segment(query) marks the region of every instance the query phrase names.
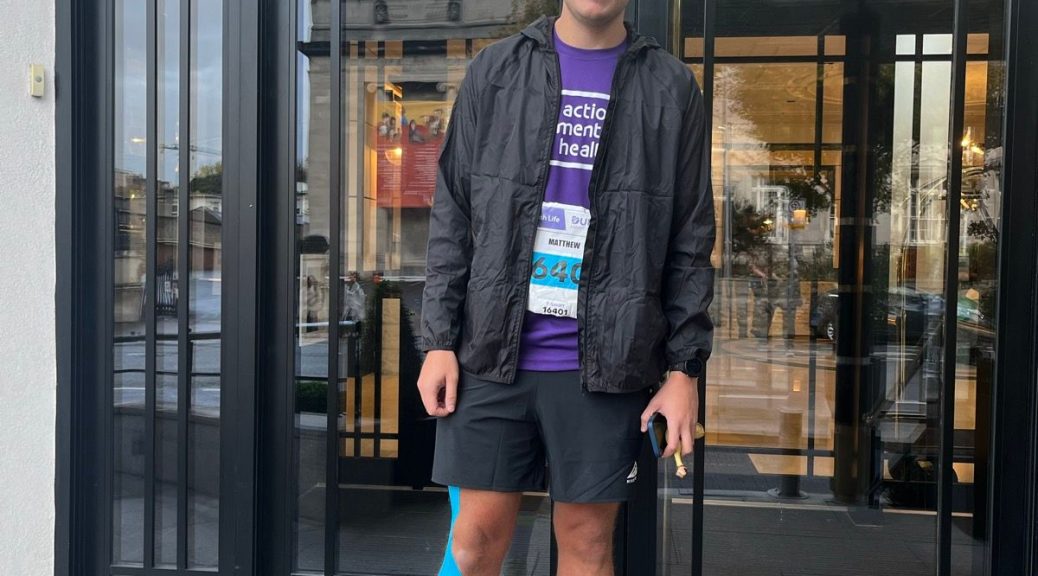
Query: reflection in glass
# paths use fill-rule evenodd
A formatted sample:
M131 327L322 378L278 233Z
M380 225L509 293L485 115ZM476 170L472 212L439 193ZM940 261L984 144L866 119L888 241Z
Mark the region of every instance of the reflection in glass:
M178 431L177 426L178 388L178 273L179 195L178 150L180 67L179 49L180 23L180 2L176 0L159 0L157 7L158 25L157 54L157 133L158 147L157 206L155 294L156 340L155 489L155 514L154 519L155 565L176 568L177 534Z
M112 559L115 564L138 565L143 564L144 501L145 454L146 450L144 418L145 390L145 305L146 237L145 228L146 206L146 71L146 4L129 0L116 0L114 15L114 115L113 266L113 394Z
M980 15L1002 14L1000 1L981 2L970 28L964 137L951 148L949 129L952 73L951 1L922 0L899 3L896 11L868 2L868 14L834 6L827 15L786 4L782 9L736 1L717 4L713 92L713 183L719 221L715 264L719 270L713 314L718 326L705 399L707 425L704 574L786 571L790 560L803 572L851 575L866 563L878 573L930 574L936 558L936 501L940 448L941 394L955 393L953 464L953 573L980 574L986 505L986 418L993 367L995 270L998 230L1002 99L1001 22ZM672 544L661 550L661 573L687 573L689 489L661 471L661 527ZM960 252L948 256L948 158L963 153ZM694 71L703 69L702 2L682 4L683 56ZM944 326L957 327L955 385L943 380ZM946 265L958 268L959 294L944 293ZM944 318L945 303L956 297L956 319ZM766 37L756 36L759 22L771 22ZM862 80L861 56L867 58L869 79ZM792 548L825 552L789 555ZM925 34L910 27L926 21ZM980 26L995 26L989 39Z
M473 51L455 31L453 40L408 40L379 42L379 58L359 58L361 45L352 42L343 66L343 112L342 295L339 314L343 336L339 348L345 415L340 437L342 468L357 483L341 490L340 541L340 569L377 572L387 570L386 559L375 553L384 534L391 533L403 554L394 555L390 565L396 573L435 574L444 550L449 509L446 495L440 490L396 492L375 474L364 476L362 466L377 465L396 474L400 484L428 483L428 462L434 437L433 422L421 416L414 388L421 359L416 346L429 217L440 148L448 126L453 102ZM506 574L547 573L549 501L542 496L527 496L513 546L502 572ZM407 519L428 518L427 530ZM498 2L497 9L510 7Z
M223 3L215 0L192 0L190 4L191 23L190 46L190 123L189 238L189 313L191 377L190 382L190 416L188 430L187 564L189 568L216 568L218 563L219 537L220 418L222 233L223 203L222 141L223 79Z
M959 145L962 156L962 175L960 207L960 249L955 263L959 279L956 320L957 331L954 397L954 426L955 430L953 508L958 514L952 532L952 570L954 575L982 576L988 573L985 564L985 547L989 541L987 527L990 511L987 495L990 484L991 396L995 372L996 297L998 286L997 257L1001 226L1001 196L1005 78L1005 56L1003 50L1004 0L987 0L982 11L970 10L971 30L977 30L982 23L990 27L987 31L969 35L969 54L976 54L966 63L964 133Z
M421 360L416 348L429 214L439 151L448 124L454 96L468 61L464 43L454 44L449 55L446 40L405 41L378 42L380 58L359 58L360 45L352 43L343 63L343 155L341 284L339 364L344 407L339 454L346 474L360 481L354 487L340 490L340 569L377 572L387 570L387 560L374 553L382 534L392 533L400 549L389 564L394 572L434 574L444 549L449 510L445 493L437 490L393 494L391 483L350 471L371 462L407 477L419 476L422 460L401 462L402 451L431 450L432 421L424 420L401 423L401 411L417 414L407 406ZM419 514L429 518L428 531L403 520Z
M293 570L323 571L326 473L327 375L329 349L328 340L328 314L329 181L328 166L329 162L328 101L329 97L328 2L319 11L311 0L297 0L298 50L296 57L296 112L295 247L296 295L294 404L295 408L294 482L296 487L293 526L294 543ZM323 103L322 107L314 106L314 101Z
M716 59L706 70L702 23L692 25L681 45L700 82L710 73L713 106L712 161L720 233L714 263L721 271L714 311L719 336L705 398L708 432L705 555L707 573L761 573L787 559L791 545L831 549L834 534L841 544L833 555L807 556L799 567L827 574L852 573L864 558L891 574L923 574L933 572L940 410L945 265L953 261L965 280L959 304L960 343L970 341L956 384L956 428L968 432L985 372L982 330L962 336L964 318L979 326L992 311L989 262L998 204L995 123L987 98L992 72L980 59L969 64L964 180L963 253L947 258L947 185L951 75L950 22L930 17L928 33L903 28L920 12L950 15L948 0L903 3L904 13L879 13L880 21L901 23L873 30L829 26L833 22L866 20L862 14L835 12L819 19L742 10L734 3L718 3ZM326 523L338 525L341 568L379 571L387 534L416 554L393 556L393 569L429 574L444 544L401 518L443 522L447 514L442 494L409 490L422 482L423 437L431 436L409 398L418 360L414 349L433 152L450 120L450 108L469 57L493 38L453 31L437 36L435 15L387 7L383 26L426 24L422 37L378 41L364 36L374 16L360 3L344 4L342 102L329 103L328 3L300 0L297 72L297 180L295 188L297 240L296 411L297 454L296 567L321 571ZM674 479L668 463L660 465L661 572L686 573L690 561L690 485ZM339 443L340 505L335 518L324 517L325 444L329 431ZM540 528L517 538L509 570L538 570ZM327 406L327 355L339 354L338 402ZM960 493L971 481L968 452L956 452L954 467ZM341 213L330 214L329 173L341 169ZM528 526L545 527L544 501L530 501ZM340 245L339 278L329 278L329 246ZM329 159L329 130L340 130L342 155ZM859 62L867 42L870 79L863 84ZM330 317L341 325L341 341L327 342ZM341 125L329 128L330 105L341 105ZM760 21L781 23L762 37L752 35ZM325 430L329 409L340 413L338 430ZM685 2L682 12L702 14L702 3ZM331 218L340 218L342 236L331 239ZM327 302L331 281L338 284L339 302ZM869 163L856 166L856 149L868 154ZM969 52L980 54L975 34Z
M387 4L383 25L395 40L371 34L375 13L367 3L342 3L341 103L331 103L329 3L324 0L297 1L296 112L296 322L294 567L298 570L324 570L326 529L337 530L339 569L353 572L435 574L443 555L451 514L445 489L428 486L435 427L420 405L415 385L421 361L416 342L424 277L428 222L440 147L450 122L451 109L468 62L480 48L515 30L517 9L511 0L465 3L454 19L446 1L412 9L404 4ZM525 497L519 528L504 574L548 574L549 504L544 496ZM338 447L339 509L326 511L327 433ZM337 402L328 407L327 374L329 356L338 356ZM339 214L331 212L330 174L340 169ZM330 158L331 130L339 130L341 156ZM332 245L339 244L338 278L330 277ZM327 430L327 409L338 413L337 430ZM339 342L329 342L329 320L339 324ZM339 127L330 123L334 105L341 105ZM332 281L338 284L339 301L330 302ZM333 218L339 219L341 235L332 238Z

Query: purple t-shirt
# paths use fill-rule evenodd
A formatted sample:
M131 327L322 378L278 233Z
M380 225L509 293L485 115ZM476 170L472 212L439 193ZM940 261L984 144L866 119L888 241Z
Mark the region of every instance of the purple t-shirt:
M566 45L555 34L555 46L560 58L562 93L540 224L536 233L529 297L519 351L519 369L539 371L563 371L579 369L576 311L576 298L589 214L589 187L592 168L598 148L610 94L613 74L619 57L626 50L626 43L607 49L583 49Z

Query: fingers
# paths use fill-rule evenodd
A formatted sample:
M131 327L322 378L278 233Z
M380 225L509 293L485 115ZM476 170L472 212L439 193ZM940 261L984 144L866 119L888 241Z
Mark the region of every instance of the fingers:
M429 414L435 417L444 417L450 414L445 405L441 402L437 400L434 405L434 410Z
M446 376L445 389L445 404L444 408L447 414L453 413L456 407L457 393L459 375L454 371Z
M423 374L419 376L418 387L423 406L428 414L435 417L442 417L450 414L445 405L445 401L441 399L441 394L445 392L447 377L436 374L431 375L426 374L423 369ZM457 379L455 375L455 395L456 397L456 383Z
M437 409L437 401L438 391L436 387L431 386L426 382L420 380L418 386L422 403L427 413L434 416Z
M694 449L694 437L691 422L687 420L681 427L680 437L681 453L685 455L692 453Z
M680 431L679 427L669 425L670 419L668 419L667 440L667 446L662 455L663 458L670 458L680 446Z
M419 380L419 389L421 400L426 411L429 415L436 416L438 409L438 399L440 386L433 382L426 380Z
M654 413L658 411L658 404L653 398L649 403L641 415L640 420L640 429L644 434L648 429L648 423Z
M419 393L424 407L428 414L435 417L445 417L452 413L456 408L459 376L459 370L454 352L444 351L430 351L423 364L421 373L418 380Z

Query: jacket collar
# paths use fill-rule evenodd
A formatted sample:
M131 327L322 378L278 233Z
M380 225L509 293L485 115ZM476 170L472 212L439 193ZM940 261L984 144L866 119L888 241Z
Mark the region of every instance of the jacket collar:
M542 49L554 50L554 36L553 31L556 17L542 16L522 30L523 35L535 41ZM644 48L658 48L659 44L653 37L639 34L630 22L625 21L624 25L627 31L628 52L637 52Z

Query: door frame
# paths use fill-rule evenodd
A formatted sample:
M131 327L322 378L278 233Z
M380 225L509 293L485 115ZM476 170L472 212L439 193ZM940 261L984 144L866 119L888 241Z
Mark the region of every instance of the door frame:
M1003 186L1003 233L1000 244L998 331L995 387L992 401L991 484L989 491L991 510L988 527L990 536L988 561L991 574L1021 574L1031 576L1038 574L1038 393L1038 235L1034 226L1038 219L1038 173L1038 45L1029 36L1038 25L1038 5L1027 0L1007 0L1007 93L1004 123L1005 147Z
M1023 0L1006 0L1007 43L1005 52L1009 83L1003 121L1007 153L1003 175L1004 200L998 281L999 321L997 357L990 412L983 415L992 425L991 435L979 449L989 451L993 482L985 488L979 483L978 490L987 490L991 513L983 518L989 537L984 565L990 574L1038 574L1038 390L1038 244L1033 223L1038 220L1038 203L1035 198L1038 143L1038 44L1028 41L1026 31L1038 25L1038 7ZM939 482L937 573L944 575L951 572L952 482L951 462L954 430L951 417L941 418L942 469ZM971 1L954 0L952 72L952 116L949 134L953 144L961 138L964 96L967 25ZM713 51L718 0L699 0L703 8L704 74L703 90L707 109L712 109ZM702 574L703 523L703 450L696 451L693 532L693 575ZM953 158L950 167L951 207L948 252L955 254L958 236L958 196L961 177L960 159ZM671 14L666 23L654 22L657 35L673 51L681 50L680 31L681 0L670 0ZM942 362L945 374L955 374L955 302L948 297L945 314L946 342ZM954 409L954 398L946 381L941 406L948 417ZM945 280L945 292L954 294L958 280L951 266ZM851 243L844 252L854 255L853 224L840 236ZM853 202L843 212L845 220L853 213ZM854 283L853 273L840 283ZM863 91L852 91L860 97L868 97ZM1018 310L1030 310L1029 314L1014 314ZM843 164L853 170L854 161Z
M257 321L257 332L263 336L258 345L263 351L258 357L259 420L268 424L258 429L258 494L256 518L264 529L257 531L257 565L265 567L264 574L290 574L292 566L291 499L284 496L292 490L292 422L289 412L293 403L291 387L283 385L294 380L294 344L290 327L295 322L292 265L295 253L294 227L295 199L284 191L294 190L295 122L296 107L295 82L295 37L296 23L295 2L267 0L262 4L261 76L264 82L287 88L264 91L260 120L261 189L259 251L263 267L259 279L259 309L266 311ZM616 537L617 564L632 575L655 569L657 524L656 513L657 486L655 474L642 474L631 503L621 510ZM644 32L670 42L670 6L647 0L631 0L626 17ZM341 62L333 52L330 58L332 102L343 98L335 72ZM334 200L340 178L331 170L331 213L340 213ZM346 475L341 466L331 465L327 473L329 484ZM638 462L642 468L655 463L647 448ZM336 563L335 552L328 552L328 540L325 552L326 563ZM330 35L332 45L341 40L341 33L332 28ZM332 125L339 124L337 105L331 107ZM337 507L335 502L325 502L326 515ZM330 234L341 236L334 217ZM334 155L337 139L333 130L330 148ZM333 3L331 19L334 23L339 12ZM701 493L702 487L701 466L696 479ZM701 500L694 505L701 519ZM554 567L555 555L553 545L551 560ZM329 375L338 367L329 365ZM328 458L335 453L329 448Z
M56 0L55 106L56 134L56 287L57 369L56 508L54 543L56 576L111 574L204 573L199 571L111 567L111 456L112 256L113 77L113 28L114 0ZM219 574L253 574L254 543L255 377L257 238L258 141L259 13L246 0L216 0L223 2L223 196L224 206L221 316L224 320L221 351L220 474ZM148 7L148 118L155 118L155 0L142 0ZM154 286L154 247L149 247L148 277ZM154 120L148 120L150 141L154 141ZM153 383L154 361L145 368ZM147 529L142 537L147 547L151 540ZM147 402L146 411L154 409L154 399ZM184 101L186 78L179 90ZM147 238L154 244L153 224Z
M101 56L105 31L97 3L61 0L56 3L55 105L56 217L56 324L57 366L55 576L94 573L100 547L76 536L103 528L101 505L91 487L100 481L98 468L91 463L102 456L99 441L101 422L97 410L101 406L96 378L101 354L91 326L99 325L101 300L94 277L104 273L104 263L96 270L94 257L100 254L95 227L106 218L103 210L91 201L96 190L105 186L99 181L103 157L98 146L100 126L104 124L106 109L99 103L108 95L101 79L107 72L107 60Z

